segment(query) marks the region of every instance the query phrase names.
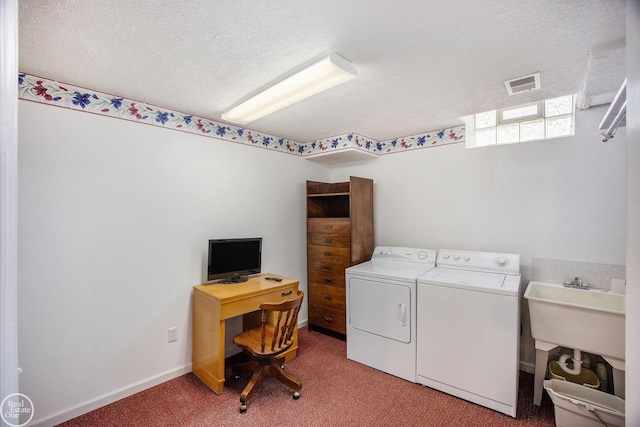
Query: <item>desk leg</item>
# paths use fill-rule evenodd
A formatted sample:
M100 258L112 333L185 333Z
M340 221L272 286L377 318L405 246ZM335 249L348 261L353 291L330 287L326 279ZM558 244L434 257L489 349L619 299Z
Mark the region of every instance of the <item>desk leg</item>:
M192 370L203 382L217 394L222 393L225 379L225 320L220 318L220 306L211 299L195 293L193 303L193 331L192 354Z

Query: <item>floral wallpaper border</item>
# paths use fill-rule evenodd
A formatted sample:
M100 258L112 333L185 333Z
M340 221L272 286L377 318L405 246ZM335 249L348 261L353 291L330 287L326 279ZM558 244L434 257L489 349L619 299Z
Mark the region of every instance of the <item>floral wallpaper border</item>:
M382 141L378 141L353 133L303 143L208 119L120 97L86 89L23 73L18 73L18 90L20 99L77 110L196 134L204 136L266 148L303 156L352 148L379 155L449 144L464 142L464 126L440 130Z

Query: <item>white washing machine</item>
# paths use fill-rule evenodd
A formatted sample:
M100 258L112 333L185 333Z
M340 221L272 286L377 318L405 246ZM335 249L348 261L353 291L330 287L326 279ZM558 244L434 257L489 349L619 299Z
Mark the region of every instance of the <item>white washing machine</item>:
M371 260L346 269L347 358L415 383L416 379L416 290L417 278L435 267L436 250L398 247L376 247Z
M417 323L417 382L430 387L511 416L516 418L519 371L520 307L520 276L519 255L482 252L446 250L438 251L437 267L418 278Z

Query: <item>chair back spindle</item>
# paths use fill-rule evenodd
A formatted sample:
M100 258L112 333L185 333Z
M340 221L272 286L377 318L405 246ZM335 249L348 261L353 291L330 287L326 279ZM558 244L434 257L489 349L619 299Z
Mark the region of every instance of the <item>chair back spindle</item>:
M273 312L276 317L271 338L270 351L275 352L279 350L288 348L293 343L293 333L297 325L297 320L303 296L302 291L296 299L277 304L271 303L263 303L261 306L262 311L261 318L262 325L261 342L261 352L265 353L268 328L268 313Z

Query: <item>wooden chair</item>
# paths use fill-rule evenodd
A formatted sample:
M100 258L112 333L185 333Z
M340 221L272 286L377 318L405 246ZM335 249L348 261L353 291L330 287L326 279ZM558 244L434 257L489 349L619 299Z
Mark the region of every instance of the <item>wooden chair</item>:
M293 345L294 339L293 335L296 328L298 315L304 295L303 291L298 291L295 299L277 303L261 303L261 325L245 331L235 336L233 340L244 352L252 358L251 366L255 369L252 377L240 396L240 413L246 412L248 402L262 379L268 376L274 377L283 383L293 391L293 398L297 400L300 396L301 383L297 378L284 371L285 358L280 355Z

